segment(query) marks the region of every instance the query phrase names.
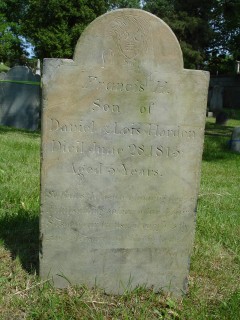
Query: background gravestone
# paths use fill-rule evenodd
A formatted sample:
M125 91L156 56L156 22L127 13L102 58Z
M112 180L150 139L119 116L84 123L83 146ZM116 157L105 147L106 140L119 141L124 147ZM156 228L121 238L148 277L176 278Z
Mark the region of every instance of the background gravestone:
M7 82L0 82L0 125L11 126L11 127L27 129L32 130L37 130L39 122L40 102L40 76L34 75L30 69L24 66L16 66L9 70L1 79Z
M210 105L209 107L211 111L216 112L221 111L223 108L223 96L224 88L219 85L214 85L211 89L209 93L210 95Z
M3 80L5 78L6 74L5 72L0 72L0 80Z
M182 53L175 35L163 21L145 11L130 9L112 11L96 19L83 33L77 44L73 60L55 59L45 59L43 74L43 110L41 208L41 228L42 248L40 259L40 273L43 278L51 277L58 288L68 285L67 278L73 284L83 284L102 287L106 292L119 293L140 285L153 286L155 291L163 289L178 295L186 290L190 254L194 238L196 205L199 182L209 76L207 72L183 69Z
M233 130L230 142L230 146L232 151L240 153L240 127L235 127Z

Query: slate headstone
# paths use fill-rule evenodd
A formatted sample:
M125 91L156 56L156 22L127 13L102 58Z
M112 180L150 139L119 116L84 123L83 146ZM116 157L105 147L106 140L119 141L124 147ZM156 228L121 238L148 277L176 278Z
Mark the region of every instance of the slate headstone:
M216 118L216 124L221 125L226 125L228 120L228 114L226 112L222 111L221 111L217 113Z
M40 275L45 279L50 277L58 288L67 286L69 281L73 284L97 285L108 293L121 293L126 289L130 290L140 285L151 287L156 291L163 290L173 292L176 296L186 291L190 255L194 239L197 197L199 185L209 75L207 72L183 69L182 53L178 41L169 27L157 17L144 11L132 9L123 9L108 13L98 18L88 26L77 43L73 60L59 59L45 59L43 70L43 114L41 200L41 227L42 249L40 257Z
M40 101L40 76L33 74L31 70L27 67L23 66L16 66L9 70L1 80L0 83L0 125L3 125L12 127L33 130L37 130L39 123Z
M223 109L223 96L224 88L222 86L218 85L214 85L212 89L211 87L210 94L210 110L214 112L218 112L218 111Z

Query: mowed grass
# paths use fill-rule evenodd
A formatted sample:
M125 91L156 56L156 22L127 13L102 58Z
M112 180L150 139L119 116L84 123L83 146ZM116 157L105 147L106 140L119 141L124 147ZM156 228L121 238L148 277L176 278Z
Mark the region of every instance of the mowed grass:
M25 319L59 319L63 320L88 319L183 319L195 320L216 319L236 320L240 319L240 155L229 151L228 143L234 126L240 126L240 120L229 120L226 126L215 126L213 119L208 119L206 126L204 152L203 156L201 186L199 196L196 235L189 279L189 293L181 299L175 300L170 296L154 293L143 288L138 288L131 293L127 292L121 296L106 295L99 289L89 289L85 287L70 286L64 290L54 289L49 282L42 281L38 276L38 238L40 151L40 134L0 126L0 281L0 319L6 320Z

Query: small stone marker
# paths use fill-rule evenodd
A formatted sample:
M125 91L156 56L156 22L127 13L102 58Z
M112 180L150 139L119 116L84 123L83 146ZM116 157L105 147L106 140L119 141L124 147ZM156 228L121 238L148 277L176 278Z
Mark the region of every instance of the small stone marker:
M68 283L101 287L108 293L121 293L141 285L155 289L173 292L176 296L186 291L190 255L194 239L196 206L199 183L209 76L207 72L183 69L182 53L178 42L172 31L162 20L144 11L132 9L123 9L108 13L94 20L83 33L77 44L73 60L57 59L45 59L43 71L43 123L42 148L41 217L42 249L40 259L40 273L43 278L52 278L56 287L67 287Z
M40 76L34 75L30 69L24 66L16 66L9 70L5 75L0 78L0 125L10 126L12 127L32 130L36 130L38 128L40 107Z
M233 130L230 142L231 149L232 151L240 153L240 127L235 127Z

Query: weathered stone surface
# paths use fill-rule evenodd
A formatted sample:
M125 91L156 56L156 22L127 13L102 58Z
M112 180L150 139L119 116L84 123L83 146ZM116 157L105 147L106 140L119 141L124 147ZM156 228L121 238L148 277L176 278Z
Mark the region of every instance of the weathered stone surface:
M155 291L163 289L178 295L185 291L189 265L189 259L194 237L196 204L198 192L209 74L205 72L183 69L182 55L178 41L168 26L158 18L142 10L126 9L108 13L93 21L82 35L76 47L74 60L45 59L43 74L43 110L41 220L42 247L40 266L42 278L52 277L56 286L61 287L68 284L64 277L73 283L103 287L106 292L121 293L127 288L131 289L139 285L153 286Z
M39 122L40 104L40 84L35 84L40 82L40 76L34 75L30 69L24 66L16 66L9 70L5 75L0 78L6 82L0 82L0 125L11 126L11 127L27 129L32 130L37 130Z

